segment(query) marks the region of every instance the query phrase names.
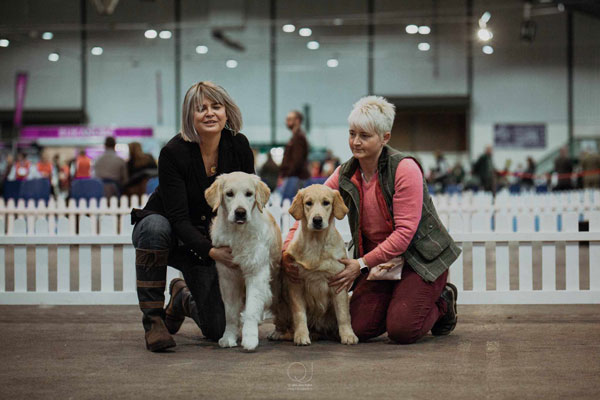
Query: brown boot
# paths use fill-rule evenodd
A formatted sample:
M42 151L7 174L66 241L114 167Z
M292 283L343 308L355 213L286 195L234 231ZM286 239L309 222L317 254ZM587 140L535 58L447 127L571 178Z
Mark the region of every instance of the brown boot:
M178 332L186 316L183 306L183 298L189 295L189 290L184 280L180 278L176 278L171 281L169 288L170 300L165 310L165 324L170 334L174 334Z
M156 250L136 249L136 261L137 291L140 308L143 312L143 316L142 320L145 332L146 345L147 349L154 352L164 350L176 346L175 342L169 333L164 323L164 293L166 282L166 273L168 254L168 250Z

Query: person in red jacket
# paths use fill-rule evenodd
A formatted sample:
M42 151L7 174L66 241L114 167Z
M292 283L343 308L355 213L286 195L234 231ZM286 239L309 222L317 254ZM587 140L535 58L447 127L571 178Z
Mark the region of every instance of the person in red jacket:
M40 161L37 163L36 167L40 177L49 179L50 180L52 178L53 166L47 155L44 153L42 153Z
M86 154L85 150L81 149L75 161L75 171L74 178L77 179L87 178L91 178L92 166L92 161Z

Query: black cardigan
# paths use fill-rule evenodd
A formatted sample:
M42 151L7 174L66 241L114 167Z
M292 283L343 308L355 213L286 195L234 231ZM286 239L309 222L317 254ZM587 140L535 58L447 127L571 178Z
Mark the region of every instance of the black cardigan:
M159 185L151 196L144 210L132 211L132 222L136 222L147 215L157 213L168 218L173 232L183 245L203 261L210 260L208 253L212 246L211 240L208 235L210 223L214 215L205 199L204 192L214 181L215 177L207 177L198 143L184 141L180 133L169 141L161 150L158 163ZM217 175L237 171L241 171L254 174L254 156L247 139L241 132L234 136L230 130L223 130L219 144L219 153L217 171Z

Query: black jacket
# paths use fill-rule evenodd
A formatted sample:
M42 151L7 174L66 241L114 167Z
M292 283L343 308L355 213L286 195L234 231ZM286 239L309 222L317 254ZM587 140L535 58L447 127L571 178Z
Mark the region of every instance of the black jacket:
M208 253L212 245L211 241L208 235L210 223L214 214L204 198L204 191L214 182L215 177L207 177L205 171L200 149L197 143L185 142L179 133L169 141L161 150L158 163L159 185L151 196L144 210L132 210L132 223L136 222L147 215L157 213L168 218L173 232L186 248L196 253L201 259L210 260ZM217 171L217 175L237 171L241 171L254 174L254 157L247 138L241 132L234 136L230 130L223 130L219 144L219 153Z

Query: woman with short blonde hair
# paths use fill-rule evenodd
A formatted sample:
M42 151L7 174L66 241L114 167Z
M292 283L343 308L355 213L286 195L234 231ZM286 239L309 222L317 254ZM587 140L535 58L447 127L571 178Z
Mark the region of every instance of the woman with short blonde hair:
M213 248L208 230L214 213L206 201L204 192L215 180L217 175L237 171L254 173L254 157L247 138L239 132L242 126L242 118L239 108L223 88L211 82L198 82L189 88L183 102L181 131L164 146L160 153L158 165L159 184L143 210L137 209L132 210L132 220L135 224L133 232L133 242L136 252L137 289L140 307L143 313L143 322L147 349L151 351L161 351L176 345L171 335L178 331L186 316L194 319L206 337L215 341L221 338L225 327L224 308L219 289L215 260L234 268L231 251L228 247ZM167 308L163 309L167 264L181 270L185 280L176 277L169 286L171 298Z
M461 253L438 217L428 192L421 168L417 160L388 146L395 115L394 106L381 96L367 96L356 102L349 116L349 146L354 156L337 168L324 184L339 191L349 211L348 216L352 234L353 257L339 260L346 268L331 278L328 285L338 291L353 289L350 305L352 328L362 342L387 332L392 341L403 344L413 343L430 331L435 335L448 335L456 325L456 288L447 282L448 268ZM299 283L298 265L284 261L284 269L290 281ZM297 222L289 232L284 248L284 252L298 226ZM395 273L389 274L382 271L391 264L395 266Z

